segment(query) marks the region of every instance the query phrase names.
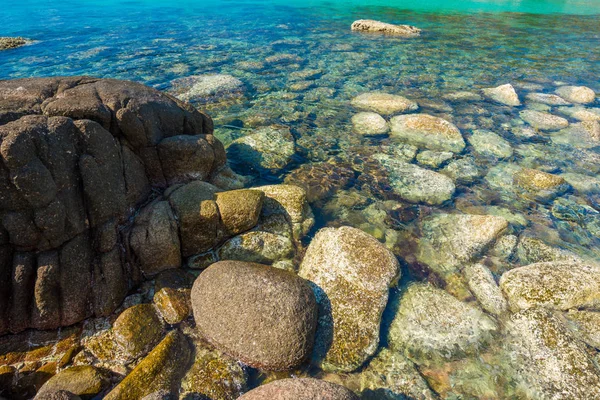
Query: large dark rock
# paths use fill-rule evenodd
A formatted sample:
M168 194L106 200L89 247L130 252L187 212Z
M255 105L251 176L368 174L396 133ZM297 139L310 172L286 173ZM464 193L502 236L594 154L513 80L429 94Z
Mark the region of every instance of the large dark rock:
M146 275L153 275L164 269L181 266L180 246L190 254L202 252L180 242L177 211L171 202L158 200L143 208L153 194L158 194L171 184L213 179L225 168L226 158L223 146L212 134L212 120L188 104L156 90L133 82L83 77L66 78L42 78L0 81L0 289L0 333L17 332L30 328L49 329L72 324L91 316L109 315L120 304L131 285ZM212 235L217 238L216 225Z
M307 282L290 272L260 264L235 261L222 261L212 265L198 277L192 289L192 306L197 328L202 335L218 349L239 360L254 367L270 370L285 370L298 366L311 353L317 321L317 304L312 291Z
M287 379L279 380L257 388L241 396L238 400L337 400L358 400L358 397L348 389L342 386L332 383L320 380L308 378L303 378L299 379Z

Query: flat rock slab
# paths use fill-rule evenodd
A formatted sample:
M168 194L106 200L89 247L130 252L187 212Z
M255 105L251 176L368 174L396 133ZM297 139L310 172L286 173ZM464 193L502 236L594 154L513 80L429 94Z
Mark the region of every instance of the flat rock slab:
M351 28L352 31L375 33L379 33L389 35L408 37L413 37L420 36L421 32L421 29L408 25L396 25L374 20L357 20L352 23Z
M562 319L548 310L536 308L513 314L507 322L505 344L506 357L510 360L509 365L514 369L508 378L516 383L517 392L515 398L556 399L593 399L600 398L600 372L592 359L588 354L584 344L573 337Z
M500 281L500 287L507 298L511 309L515 311L537 307L542 307L559 310L566 310L574 308L592 308L600 306L600 266L578 262L556 262L537 263L513 269L503 274Z
M445 291L434 287L428 284L413 284L405 291L400 300L400 306L391 324L388 339L391 348L404 353L408 358L421 365L428 365L443 360L459 359L469 354L475 354L489 343L497 329L495 322L479 309L460 301Z
M587 87L583 86L563 86L558 88L555 92L557 95L571 102L585 104L594 103L596 96L595 92L591 89Z
M404 200L415 203L423 203L433 205L439 205L451 199L456 189L455 185L449 177L434 171L420 167L416 165L401 161L384 154L379 154L374 157L385 171L390 185L395 194Z
M402 96L378 92L370 92L368 93L364 93L352 99L351 104L357 109L379 113L379 114L388 115L415 111L419 108L417 103Z
M526 122L533 127L542 130L558 130L566 128L569 124L568 120L564 118L557 116L544 112L532 110L524 110L519 113L520 117Z
M391 128L391 135L418 147L436 151L450 151L455 153L459 153L465 148L465 142L459 129L452 123L441 118L432 116L427 114L412 114L408 115L395 116L390 120Z
M313 292L307 282L292 273L264 265L238 261L221 261L210 266L197 279L192 289L192 306L198 331L214 346L229 355L253 367L269 370L286 370L297 366L307 358L312 349L317 321L317 305Z
M400 272L398 261L394 255L376 239L358 229L349 227L321 229L315 236L307 250L299 271L300 276L312 282L319 305L319 323L313 361L324 369L331 371L351 371L357 369L377 350L382 313L387 303L389 287L396 281Z
M508 227L508 221L501 217L489 215L449 214L437 214L422 220L420 227L422 236L419 242L417 257L419 261L425 263L433 270L443 276L457 271L457 268L477 257L501 235Z

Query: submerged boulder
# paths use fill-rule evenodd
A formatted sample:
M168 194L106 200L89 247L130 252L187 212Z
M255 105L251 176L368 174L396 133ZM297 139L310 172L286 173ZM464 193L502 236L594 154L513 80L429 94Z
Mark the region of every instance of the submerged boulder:
M515 398L536 399L591 399L600 397L600 372L594 362L587 353L584 345L572 336L562 320L550 311L538 308L534 308L511 315L508 321L504 343L510 373L505 376L515 383Z
M595 92L591 89L587 87L583 86L561 86L556 90L556 94L561 97L571 102L584 104L593 103L595 100L596 96Z
M423 168L416 165L401 161L384 154L379 154L373 158L379 162L381 167L386 173L390 185L394 193L398 195L401 199L411 202L435 205L441 204L451 199L456 189L454 184L451 179L440 173Z
M297 379L285 379L276 381L259 387L241 396L238 400L290 400L294 399L311 400L358 400L358 397L349 390L342 386L321 380L309 378L299 378Z
M202 343L195 343L195 357L194 362L186 374L182 381L182 389L184 398L197 396L201 398L205 397L214 400L234 400L240 397L246 387L247 376L246 372L240 363L234 359Z
M492 339L498 328L493 320L480 310L457 299L443 290L435 288L428 284L412 284L402 295L399 308L391 324L388 339L392 349L401 352L418 364L427 366L445 360L459 359L471 354L475 354L483 349Z
M420 36L421 29L407 25L395 25L374 20L362 20L354 21L351 26L351 30L362 32L379 33L398 36L411 37Z
M242 137L234 141L227 149L228 156L237 164L259 170L269 170L275 172L284 168L290 163L295 152L295 141L288 127L281 126L271 126L260 128L247 136Z
M322 228L315 236L308 248L299 270L299 275L311 282L319 305L319 321L313 358L313 362L328 371L352 371L360 367L377 350L382 315L387 303L389 287L398 279L400 272L398 261L390 251L373 237L354 227Z
M360 134L365 135L379 135L387 133L389 130L387 123L384 118L380 115L376 113L372 112L361 112L352 116L352 123L354 131Z
M529 100L533 102L545 104L553 106L558 106L568 105L572 104L561 97L553 94L537 93L531 93L526 96L527 100Z
M433 270L443 276L456 272L463 264L474 260L479 256L489 247L508 229L508 221L501 217L490 215L451 214L437 214L423 220L420 225L421 236L416 256L419 261L426 264Z
M237 99L243 96L246 88L242 81L230 75L220 74L206 74L204 75L196 75L177 79L171 82L174 94L181 100L204 104Z
M227 354L249 365L266 370L286 370L297 366L308 357L312 348L317 320L317 307L314 295L308 284L293 273L260 264L237 261L222 261L212 265L203 272L196 281L192 289L192 305L198 331L213 345Z
M509 142L493 132L484 130L475 130L468 140L476 152L484 156L500 158L507 158L512 156L513 150Z
M542 200L550 200L562 194L568 190L569 186L561 176L556 175L535 169L525 168L518 168L513 176L514 185L524 190L524 197L531 197Z
M521 103L517 94L511 84L506 84L493 88L488 88L482 89L483 94L488 98L499 103L510 106L520 106Z
M432 400L437 398L416 368L414 363L407 359L403 354L384 348L377 354L361 372L345 375L342 379L342 384L357 393L364 400L404 400L408 398L418 400Z
M351 104L358 109L386 115L415 111L419 108L417 103L402 96L378 92L370 92L368 93L364 93L352 99Z
M533 127L542 130L558 130L566 128L569 124L568 120L564 118L557 116L544 112L532 110L524 110L519 113L519 116L526 122Z
M490 270L482 264L469 264L464 268L464 272L469 288L481 305L483 309L493 315L502 315L508 311L508 304Z
M500 287L507 298L511 309L515 311L527 309L534 307L544 307L559 310L565 310L577 308L596 308L600 306L600 266L581 262L566 262L557 261L553 262L537 263L513 269L504 273L500 281Z
M466 145L460 131L455 125L441 118L432 116L427 114L415 114L411 115L403 115L394 117L390 120L392 137L396 137L418 147L438 151L449 151L460 154Z

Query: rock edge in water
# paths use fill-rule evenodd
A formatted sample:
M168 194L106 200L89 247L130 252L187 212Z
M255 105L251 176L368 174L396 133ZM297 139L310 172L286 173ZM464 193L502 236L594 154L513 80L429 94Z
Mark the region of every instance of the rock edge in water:
M374 33L380 33L388 35L402 36L407 37L413 37L420 36L421 32L421 29L408 25L396 25L374 20L368 20L362 19L353 22L351 26L351 30L354 31Z

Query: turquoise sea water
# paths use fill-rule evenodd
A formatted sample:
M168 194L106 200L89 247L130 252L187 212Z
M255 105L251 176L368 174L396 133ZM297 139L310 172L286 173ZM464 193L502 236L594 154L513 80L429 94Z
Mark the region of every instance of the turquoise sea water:
M0 79L58 75L87 75L135 80L170 92L174 79L206 73L230 74L241 80L247 88L244 96L234 101L204 106L216 122L216 135L227 145L262 126L281 125L291 130L296 151L290 163L274 172L233 165L237 172L253 176L255 184L286 181L309 187L318 228L328 225L354 225L374 235L405 259L404 280L432 279L416 265L410 265L411 239L418 242L420 217L437 211L508 215L511 235L535 237L554 247L600 261L600 181L595 181L600 170L598 137L587 142L568 132L531 131L518 113L528 108L566 117L572 126L580 122L569 109L524 100L529 93L551 93L560 85L585 85L600 93L600 0L584 0L346 1L291 0L255 1L180 1L173 5L163 1L0 1L0 36L23 36L36 41L25 47L0 53ZM351 98L371 90L403 95L418 102L423 112L445 118L458 126L468 142L477 128L493 131L511 144L513 155L503 160L482 156L471 146L455 158L468 166L456 180L457 190L451 201L432 207L405 202L393 193L393 178L373 162L374 153L398 154L399 144L388 136L366 137L353 132L351 118L357 111L350 104ZM536 169L557 175L577 175L581 185L556 199L524 198L514 191L512 178L504 179L514 167ZM422 27L421 37L408 39L351 33L350 24L361 17ZM496 86L511 82L525 105L509 108L484 99L463 102L448 96L459 91L478 93L481 88ZM477 398L478 379L489 379L465 368L463 377L457 376L455 398ZM489 266L496 277L521 262L516 255L506 263L489 258ZM600 115L598 100L587 111ZM444 170L449 162L433 169ZM394 310L387 310L386 322Z

